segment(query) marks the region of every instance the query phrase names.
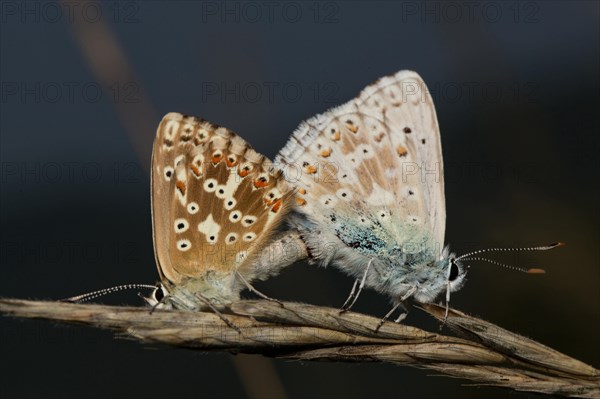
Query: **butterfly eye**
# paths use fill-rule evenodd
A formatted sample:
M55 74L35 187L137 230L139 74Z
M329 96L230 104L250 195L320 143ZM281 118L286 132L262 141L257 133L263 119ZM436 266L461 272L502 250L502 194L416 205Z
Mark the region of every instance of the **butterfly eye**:
M152 295L153 299L157 301L155 302L161 302L163 298L164 300L165 294L161 286L157 286L153 292Z
M455 262L452 259L450 269L450 273L448 279L450 281L455 281L459 274L459 269Z

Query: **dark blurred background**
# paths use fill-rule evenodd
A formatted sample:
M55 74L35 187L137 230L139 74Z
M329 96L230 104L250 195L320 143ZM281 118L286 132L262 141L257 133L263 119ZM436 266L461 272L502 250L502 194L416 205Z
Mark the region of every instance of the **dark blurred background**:
M467 285L452 297L453 306L522 334L593 365L600 366L599 189L599 2L567 0L519 2L368 1L220 2L213 1L1 2L1 126L1 240L0 295L6 297L54 299L128 282L154 283L157 279L151 236L149 165L155 127L164 113L175 111L197 115L238 132L258 150L273 158L300 121L348 100L377 78L406 68L419 72L432 90L441 129L446 171L447 225L446 239L458 253L489 246L526 246L564 240L568 246L549 252L493 257L521 267L544 267L547 275L529 276L485 264L473 265ZM462 386L465 381L429 376L430 372L381 364L298 363L243 356L150 348L91 329L1 318L0 327L0 397L58 397L62 398L313 397L507 397L507 391ZM336 271L299 264L257 287L276 298L335 306L343 304L353 281ZM388 312L387 298L366 291L354 309L378 316ZM106 303L142 305L134 291L102 300ZM437 324L413 309L406 322L436 330Z

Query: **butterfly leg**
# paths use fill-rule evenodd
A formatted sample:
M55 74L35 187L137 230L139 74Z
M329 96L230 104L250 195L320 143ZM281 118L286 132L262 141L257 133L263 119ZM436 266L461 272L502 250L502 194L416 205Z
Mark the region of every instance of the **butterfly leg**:
M348 306L350 302L351 302L355 295L356 290L360 281L361 280L356 279L354 282L353 286L350 293L348 297L342 306L339 312L340 314L345 312L350 309L349 308Z
M284 303L276 299L269 297L258 290L254 287L243 277L240 272L236 270L236 274L245 285L249 291L253 292L254 293L260 297L266 300L275 302L279 304L280 306L284 307Z
M350 304L346 306L343 306L341 311L339 312L342 313L348 311L352 308L361 292L364 287L366 281L367 275L371 265L372 261L372 258L368 263L367 267L363 275L355 295ZM356 284L359 280L356 280L352 290L349 297L346 302L348 302L356 289Z
M151 305L151 308L149 313L151 316L154 312L162 303L160 300L153 304L152 305L148 298L144 296L140 293L138 291L138 296L144 300L147 304Z
M394 312L401 306L402 302L398 302L397 304L393 306L393 307L379 322L376 328L375 327L375 332L378 332L381 327Z
M401 305L400 307L402 308L400 313L396 319L395 318L394 322L399 324L407 317L408 311L405 305L401 301Z
M212 304L210 300L201 294L196 292L195 296L199 299L207 306L228 326L236 331L240 334L241 334L241 330L234 324L228 319Z
M401 297L397 304L382 318L375 329L375 332L378 332L381 327L389 318L399 307L404 307L403 302L415 293L418 287L412 287L405 295ZM407 312L402 312L394 322L400 323L406 316Z
M447 285L446 296L445 307L445 311L444 318L440 326L440 330L441 332L446 323L449 312L450 291L450 284L448 281Z

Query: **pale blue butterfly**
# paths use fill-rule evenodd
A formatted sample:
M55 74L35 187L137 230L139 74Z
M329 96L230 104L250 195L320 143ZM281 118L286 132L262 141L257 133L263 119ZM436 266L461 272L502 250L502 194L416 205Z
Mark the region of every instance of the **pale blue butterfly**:
M284 171L288 180L299 188L294 213L289 219L291 226L299 230L312 260L325 265L334 265L357 280L343 309L351 308L363 287L368 287L390 296L395 305L382 322L409 297L419 302L431 302L445 293L447 304L451 293L460 289L464 284L467 270L463 260L488 260L471 257L477 253L501 249L490 249L455 257L444 244L446 218L441 140L434 104L425 84L417 72L402 71L382 78L362 91L359 96L345 104L310 119L300 125L274 160ZM528 249L549 249L556 245ZM540 269L529 269L532 274Z

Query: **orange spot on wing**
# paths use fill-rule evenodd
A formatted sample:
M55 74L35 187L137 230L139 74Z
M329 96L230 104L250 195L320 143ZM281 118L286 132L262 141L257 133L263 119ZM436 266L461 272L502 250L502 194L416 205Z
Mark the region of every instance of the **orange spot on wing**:
M346 124L346 126L351 132L356 133L357 133L358 129L359 129L358 126L352 125L354 124Z
M404 147L400 145L396 147L396 149L398 156L403 157L407 155L408 153L407 149Z
M264 201L268 207L272 205L277 201L280 199L278 198L269 198L268 195L264 197Z
M223 157L223 154L213 154L212 159L212 163L216 165L217 164L220 162Z
M375 141L379 143L380 142L381 142L385 134L386 133L380 132L379 135L374 138Z
M320 155L323 157L329 157L331 154L331 150L329 149L325 149L321 151Z
M279 210L282 204L282 203L281 199L277 199L274 203L274 204L271 210L272 212L277 213Z
M235 158L232 162L230 158L227 158L226 161L227 167L232 167L236 165L237 164L237 160Z
M297 191L301 194L306 194L306 190L303 188L301 188Z
M341 139L341 135L339 131L337 131L332 134L331 139L335 141L339 141Z
M201 176L202 173L200 169L197 165L193 164L190 167L190 168L194 174L198 177Z
M246 167L245 167L238 170L238 175L241 177L246 177L250 172L250 168Z
M269 185L267 184L269 183L267 179L263 177L260 178L254 181L254 186L257 188L263 188Z
M306 172L309 174L315 174L317 172L317 168L314 166L312 165L310 165L306 167Z
M176 182L176 186L179 191L180 191L182 195L185 195L186 190L186 186L184 182L180 180L177 180Z
M295 199L297 204L301 206L302 206L306 204L306 200L305 200L302 198L296 197Z

